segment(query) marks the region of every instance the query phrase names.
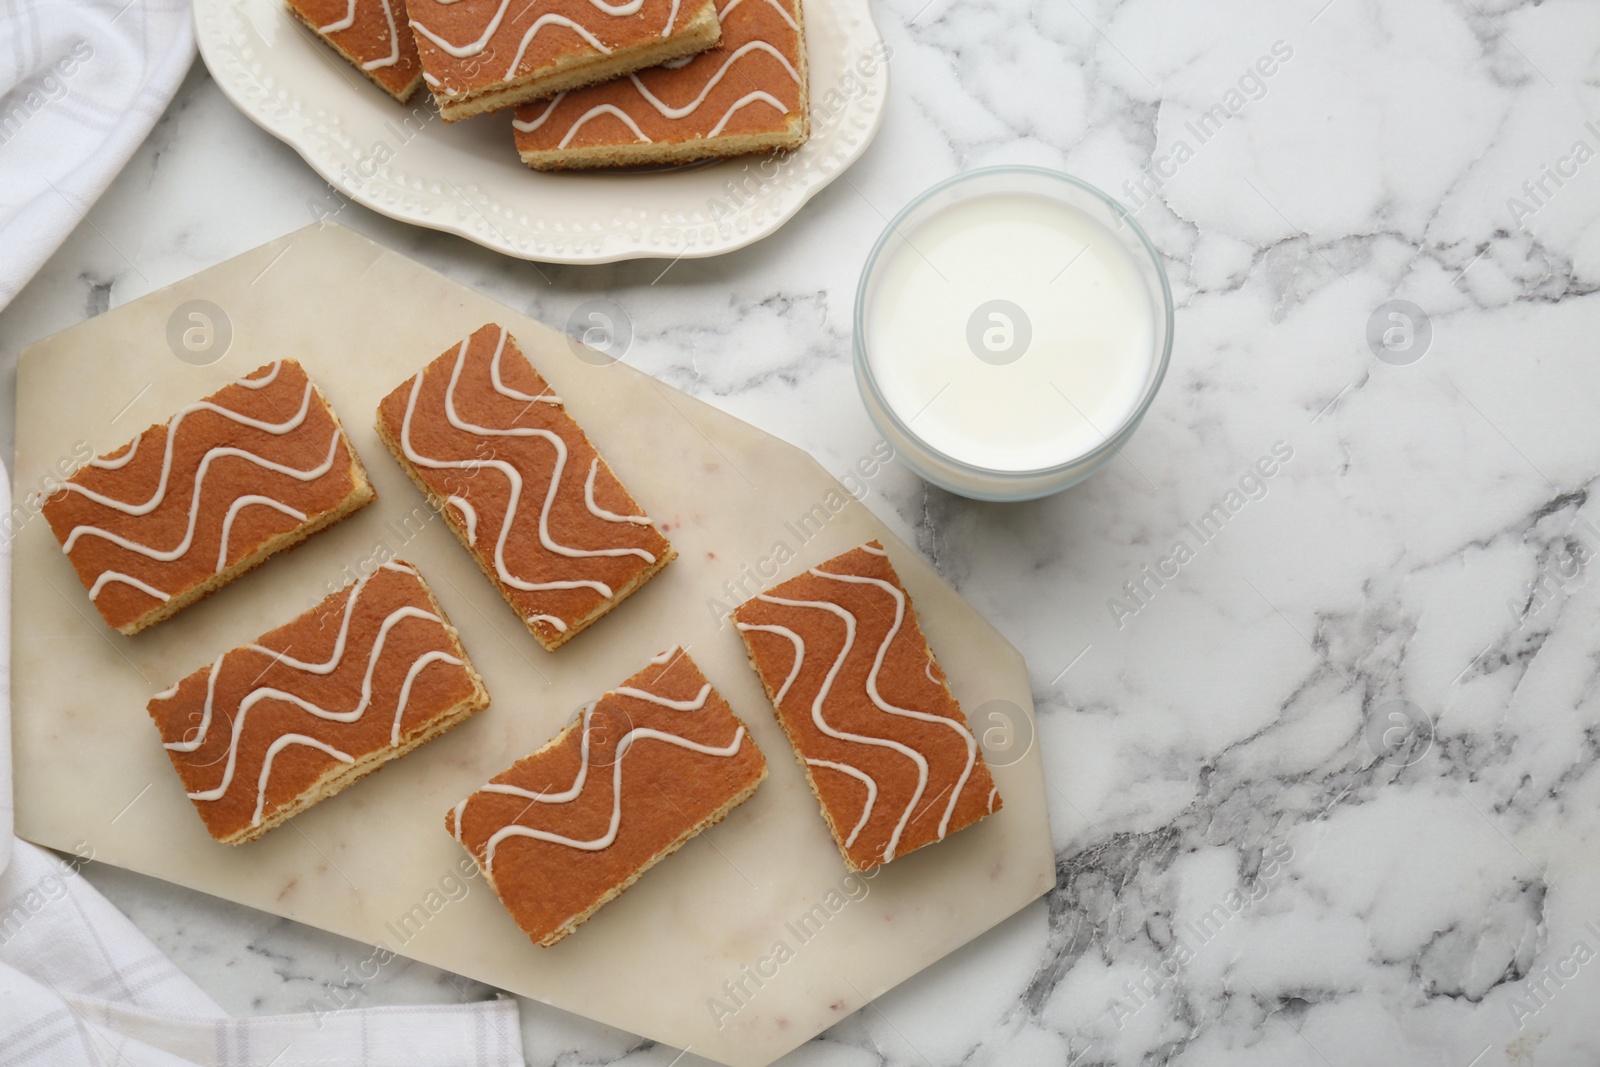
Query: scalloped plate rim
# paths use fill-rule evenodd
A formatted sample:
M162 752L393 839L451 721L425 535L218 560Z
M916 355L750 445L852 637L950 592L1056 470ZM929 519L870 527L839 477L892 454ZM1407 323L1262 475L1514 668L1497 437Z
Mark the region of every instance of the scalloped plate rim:
M457 236L519 260L565 265L605 264L640 259L708 258L742 249L777 231L796 216L805 205L861 157L880 131L887 103L890 57L883 59L881 90L848 103L869 102L853 112L848 106L837 117L842 126L854 113L867 121L858 138L834 157L835 166L816 169L809 180L789 181L777 191L797 194L791 199L779 196L778 207L741 230L733 226L731 235L697 245L689 235L707 224L684 224L678 233L681 248L651 248L639 240L631 247L612 252L575 250L570 242L563 251L525 251L515 248L504 234L473 232L468 224L428 217L385 202L337 178L333 161L319 159L312 144L246 98L243 85L221 68L222 62L212 51L223 46L206 34L206 9L232 8L244 19L242 7L252 0L193 0L195 31L200 54L215 83L232 105L259 127L293 149L318 176L341 195L390 219ZM808 7L825 6L845 16L853 13L870 39L867 47L887 47L867 0L804 0ZM702 163L702 169L713 172L723 165L773 157L748 156ZM815 69L814 37L807 32L808 68ZM407 105L428 104L425 88ZM815 113L817 80L811 73L811 102ZM385 175L386 167L374 174L374 180ZM804 153L815 141L809 141L799 152ZM611 234L626 232L613 226ZM807 13L808 32L813 14ZM598 217L590 222L605 225ZM607 233L596 236L603 243Z

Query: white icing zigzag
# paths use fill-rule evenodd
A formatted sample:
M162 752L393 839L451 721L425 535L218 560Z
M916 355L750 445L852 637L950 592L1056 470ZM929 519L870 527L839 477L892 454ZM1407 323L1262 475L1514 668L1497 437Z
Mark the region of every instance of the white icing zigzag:
M793 630L777 624L757 624L735 623L739 631L756 631L776 633L789 639L795 650L793 664L787 677L773 698L774 704L780 706L799 673L803 662L805 645L803 639Z
M269 747L264 759L258 779L258 796L251 823L252 827L260 825L264 807L265 795L273 761L281 750L291 745L301 745L317 749L347 765L356 762L353 756L335 748L320 740L303 734L285 733L277 738ZM195 793L189 793L190 798L199 799Z
M868 790L862 812L857 822L845 841L845 848L851 847L870 817L876 801L878 789L876 781L864 772L851 765L820 759L807 758L805 762L809 765L828 768L842 772L862 782Z
M896 741L836 730L823 719L822 710L837 675L853 647L858 619L852 612L830 601L800 601L762 594L757 599L782 606L811 608L827 611L846 623L845 643L812 702L812 720L824 735L871 746L889 748L911 759L918 767L918 784L883 852L885 862L893 859L902 834L927 785L928 770L925 758L913 749ZM957 802L976 764L977 742L969 730L951 718L889 704L878 691L877 680L886 655L903 622L906 606L905 595L892 584L877 578L828 572L813 568L807 572L818 578L877 587L889 593L895 601L895 618L877 650L865 684L868 697L878 709L888 714L949 726L963 742L967 750L967 761L955 784L938 827L938 838L943 840ZM801 635L782 625L736 623L741 631L771 632L787 638L795 648L794 662L786 679L773 697L779 707L802 668L806 645ZM850 847L866 822L878 794L878 784L865 772L851 765L807 758L807 764L841 771L866 783L868 790L864 811L844 845ZM886 555L880 550L867 549L875 554Z
M279 375L282 365L281 361L275 361L269 365L268 373L259 378L242 378L232 383L241 387L257 391L265 388L274 383Z
M289 703L321 719L348 724L362 719L372 702L372 681L390 631L408 617L443 624L438 614L409 605L395 609L384 619L369 654L358 703L347 711L332 711L272 685L255 687L242 699L234 713L228 751L221 781L216 787L187 793L193 801L217 801L226 795L235 777L239 748L250 709L265 699ZM316 664L258 644L245 645L245 650L266 655L275 663L305 673L325 676L334 672L343 663L353 610L375 572L359 580L347 600L335 644L328 660ZM257 799L251 826L260 825L272 763L277 753L294 743L314 747L345 763L353 763L355 758L317 739L293 732L281 735L270 745L257 782ZM399 747L401 724L415 680L424 668L437 661L461 667L464 660L437 648L421 654L410 665L398 697L390 737L391 747ZM230 654L225 652L210 668L202 717L193 738L164 744L167 749L178 752L195 752L206 740L213 720L216 682ZM379 569L415 575L414 569L392 561ZM170 699L177 691L176 687L157 695L156 699Z
M524 481L522 473L511 463L498 459L439 460L420 454L411 442L411 427L426 372L415 377L402 424L401 445L406 458L417 466L431 469L496 470L506 477L511 491L495 542L494 561L497 576L507 585L522 591L591 588L607 599L614 595L610 586L600 581L584 579L531 582L514 575L505 564L504 549L521 503ZM545 550L569 558L635 556L654 564L655 556L644 549L625 547L589 549L571 547L554 541L549 532L549 515L558 492L568 456L567 446L559 434L537 427L489 428L468 423L456 412L454 396L471 342L470 336L461 342L444 399L444 411L449 424L456 429L479 437L534 437L547 441L555 450L555 461L539 515L538 538ZM491 382L497 394L529 403L536 401L559 404L559 399L551 396L533 397L507 388L500 377L499 366L508 334L503 327L491 365ZM592 484L597 463L592 465L584 493L591 512L610 521L637 522L645 517L623 517L601 512L592 501ZM477 516L474 512L471 521L475 541Z
M589 771L590 729L592 714L596 706L595 702L591 702L583 708L583 733L580 740L581 765L572 785L566 790L558 792L532 792L513 785L489 782L477 791L517 796L543 803L567 803L581 795ZM471 795L457 804L453 811L455 818L455 838L461 841L461 820Z
M975 765L977 749L975 738L961 723L946 717L890 704L881 695L876 684L887 652L903 622L906 606L906 596L892 584L879 578L826 572L813 568L809 572L815 576L843 582L875 586L890 594L896 603L894 621L878 649L866 681L866 690L874 705L886 713L947 726L964 742L967 752L966 764L958 778L939 825L938 836L941 840L946 836L949 822L960 795Z
M612 809L607 831L599 837L587 840L572 838L516 824L503 827L490 837L486 846L485 870L492 878L494 854L499 844L508 837L517 836L543 840L585 851L596 851L609 847L615 840L621 821L621 781L623 764L636 739L656 740L702 754L726 758L737 753L742 744L745 731L742 725L736 728L733 738L728 745L719 747L694 742L674 734L642 727L632 729L619 741L613 766Z
M594 499L594 485L600 459L596 456L592 461L584 486L585 503L590 513L601 519L612 522L622 522L640 525L653 525L653 520L643 515L627 516L614 513L600 507Z
M89 460L88 466L106 470L117 470L127 465L137 453L141 437L134 438L123 455L114 459L108 459L97 457Z
M561 398L547 391L538 395L530 395L511 388L504 383L501 369L507 332L503 329L490 365L491 382L495 390L506 397L530 403L546 403L559 406L563 403Z
M633 133L637 139L648 143L652 141L639 127L634 119L624 111L609 103L603 103L590 109L571 126L559 144L559 148L564 149L568 147L580 129L590 120L604 114L610 114L622 121Z
M576 33L588 44L597 51L603 54L610 54L611 50L587 29L573 20L557 14L545 14L536 19L525 32L513 59L503 78L508 81L514 78L528 47L541 29L548 25L556 25L566 27ZM643 0L634 0L635 7ZM600 7L599 0L591 0Z
M145 515L156 509L164 500L170 475L174 441L183 420L190 414L200 411L211 411L235 422L278 435L290 433L303 423L308 413L312 387L309 381L300 408L294 416L282 423L270 423L248 417L208 401L200 401L182 408L169 423L161 476L156 489L152 496L142 503L132 504L114 499L71 482L62 485L65 490L79 493L103 505L133 516ZM242 379L235 383L258 389L268 383ZM131 457L126 456L114 462L120 467ZM271 377L276 378L278 366L275 362Z
M335 426L324 462L307 470L280 464L247 450L226 446L211 447L201 458L193 484L184 537L171 549L157 549L88 523L73 527L63 542L62 552L69 555L82 537L96 537L157 562L173 562L185 556L192 546L200 516L200 502L207 474L214 459L235 457L262 468L309 484L332 471L340 440L340 432ZM181 408L168 425L160 478L154 493L142 503L121 501L70 481L61 488L84 496L96 503L132 517L142 517L154 511L165 501L171 477L176 437L184 418L196 412L211 411L239 424L284 437L302 427L310 411L314 386L307 381L297 413L283 422L273 423L249 417L206 400ZM290 505L259 494L244 494L232 500L222 522L219 552L214 572L225 570L232 527L238 513L248 506L267 506L300 521L306 521L306 514ZM95 600L107 585L114 582L129 585L165 602L171 595L119 570L106 569L91 586L90 597ZM141 438L135 438L124 454L114 459L92 459L88 466L111 471L123 469L137 454ZM261 379L240 379L235 384L258 391L276 380L281 364L276 361Z
M763 91L754 91L746 94L736 101L706 135L707 139L716 137L721 134L734 114L750 104L758 102L765 102L786 115L789 111L783 104L774 97Z
M458 59L465 59L482 53L500 26L512 0L502 0L479 38L465 44L457 44L444 38L417 19L410 20L412 28L443 51ZM564 16L548 13L536 19L525 31L514 58L503 78L508 80L514 77L530 43L544 26L553 24L563 26L574 31L599 52L609 54L611 50L582 25ZM615 4L600 0L588 0L595 9L611 17L630 17L642 11L645 0L627 0ZM674 0L660 35L664 37L669 35L679 10L679 0ZM438 0L443 4L455 0Z
M399 59L399 39L390 0L380 0L388 26L391 49L389 56L361 63L363 70L371 70L394 65ZM358 0L348 0L347 14L342 18L318 28L318 32L325 35L350 29L354 24Z
M702 754L725 758L739 752L746 731L742 725L736 728L732 740L725 746L706 745L668 732L646 727L632 728L618 741L612 761L612 807L607 832L593 839L578 839L514 823L504 826L490 836L485 847L484 870L492 877L495 852L502 841L510 837L526 837L558 844L585 851L598 851L610 846L615 840L621 821L622 770L626 755L637 740L656 740ZM490 782L458 803L453 810L453 835L462 842L463 817L470 800L479 793L493 793L518 797L540 804L566 804L578 799L584 791L591 764L591 736L596 703L591 703L584 708L580 747L581 765L571 785L566 790L534 792L514 785ZM676 700L633 687L620 687L607 695L621 695L648 701L679 712L691 712L703 709L712 688L706 682L694 699Z
M765 40L755 40L746 43L730 54L703 87L697 97L686 105L679 107L669 105L657 97L635 73L628 76L637 91L662 117L676 121L693 114L722 80L734 63L745 56L758 51L776 58L797 85L801 80L800 74L779 50ZM641 142L652 143L652 139L641 130L634 119L626 111L606 102L589 109L571 125L558 145L558 149L566 149L584 125L605 113L620 119ZM782 114L789 114L789 108L766 91L757 90L745 94L731 106L705 136L709 138L720 135L735 113L752 103L765 102ZM544 111L534 119L513 121L514 129L530 133L542 127L567 93L561 93L554 97ZM774 3L788 20L787 12ZM737 0L727 10L737 5Z
M783 5L777 0L764 0L767 4L773 8L794 31L800 32L800 25ZM737 7L741 4L744 0L733 0L720 9L719 18L725 21Z
M677 711L696 711L704 707L712 688L709 683L704 683L696 697L689 700L676 700L665 698L645 690L626 686L617 688L612 693L646 701Z
M528 120L513 120L513 127L519 131L530 132L542 127L556 107L568 94L564 91L553 96L545 109L536 119Z
M63 545L63 552L70 553L80 537L87 535L102 538L133 552L161 562L172 562L186 555L192 544L199 516L199 502L206 474L213 459L220 457L240 458L262 468L306 482L314 481L331 471L339 442L337 428L331 438L327 455L322 463L310 469L302 470L273 462L248 451L226 446L209 449L201 459L192 493L185 535L174 548L165 550L156 549L128 539L97 526L80 524L71 530ZM234 517L241 507L256 504L269 505L302 521L306 515L269 497L248 494L235 499L225 517L220 557L216 570L221 571L225 565L228 534Z
M450 495L447 499L448 504L454 506L461 513L466 532L467 543L475 545L476 541L477 513L472 504L464 498L456 495Z
M351 28L354 24L358 0L348 0L348 6L346 14L343 18L319 27L317 32L325 34L342 31ZM387 8L387 0L383 1Z
M812 702L811 720L823 734L833 738L892 750L911 760L918 770L918 783L884 849L885 862L893 859L901 836L926 788L928 779L927 761L922 754L901 742L838 730L823 718L822 709L835 680L854 645L857 621L852 613L832 602L793 600L760 593L757 598L765 602L788 607L811 608L826 611L840 618L845 623L845 640L838 655L828 671ZM798 641L797 655L804 657L804 642L795 635Z
M671 119L681 119L695 112L710 93L723 79L730 67L741 58L753 52L763 52L777 59L796 83L800 81L799 73L782 53L768 42L761 40L754 40L746 43L729 55L693 101L683 107L674 107L666 104L651 92L637 74L631 74L630 79L641 95L664 117ZM776 101L772 102L777 109L787 114L787 109Z
M91 600L96 599L107 584L118 582L132 586L164 602L170 601L171 595L125 573L114 570L106 570L98 576L90 591Z

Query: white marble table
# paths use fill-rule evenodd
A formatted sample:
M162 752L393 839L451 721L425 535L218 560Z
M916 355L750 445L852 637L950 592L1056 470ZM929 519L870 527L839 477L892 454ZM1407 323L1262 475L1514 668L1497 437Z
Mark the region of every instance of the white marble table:
M1590 1064L1600 1061L1600 694L1600 593L1589 587L1589 563L1600 550L1600 367L1591 356L1600 286L1600 5L1297 0L1231 5L890 0L876 9L894 53L886 128L866 157L776 236L723 259L569 269L528 265L346 207L339 221L557 325L583 300L604 295L627 309L636 333L627 361L801 445L841 473L875 440L849 372L850 307L859 265L886 217L937 177L992 162L1059 166L1127 196L1165 255L1180 308L1171 374L1143 429L1121 459L1093 481L1047 501L1008 507L959 501L894 468L873 480L870 499L1031 661L1058 853L1058 888L1044 901L793 1054L792 1064ZM296 156L235 113L198 65L146 147L0 322L0 351L9 369L22 345L308 223L326 190ZM94 865L86 875L234 1013L304 1010L365 956L362 945ZM529 1062L667 1064L676 1053L536 1005L524 1006ZM365 986L359 1004L485 997L492 991L418 965L394 964ZM1398 297L1423 308L1432 334L1376 359L1366 333L1379 306Z

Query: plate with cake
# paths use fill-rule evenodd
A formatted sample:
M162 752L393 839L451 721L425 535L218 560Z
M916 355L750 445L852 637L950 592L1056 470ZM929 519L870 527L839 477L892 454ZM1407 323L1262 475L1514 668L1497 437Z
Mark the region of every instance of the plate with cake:
M492 0L194 0L201 55L224 93L252 120L294 148L330 185L306 205L313 218L333 217L353 202L406 222L454 233L518 258L562 264L711 256L743 247L774 231L864 152L882 122L892 50L880 37L865 0L554 0L533 3Z

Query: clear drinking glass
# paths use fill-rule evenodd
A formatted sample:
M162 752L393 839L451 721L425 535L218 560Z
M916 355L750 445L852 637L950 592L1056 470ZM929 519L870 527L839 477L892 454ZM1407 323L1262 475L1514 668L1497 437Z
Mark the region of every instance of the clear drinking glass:
M904 462L926 480L969 498L998 501L1019 501L1053 494L1089 477L1131 438L1161 385L1169 362L1173 330L1173 306L1169 284L1158 253L1130 213L1116 200L1092 186L1063 173L1036 167L1000 166L971 171L939 183L908 204L885 229L867 259L859 283L854 312L854 364L859 391L873 421ZM1152 351L1145 356L1149 365L1131 408L1115 425L1095 426L1097 440L1079 453L1037 469L994 469L969 462L929 444L909 424L889 403L874 368L867 327L877 296L886 256L906 246L919 227L955 206L982 197L1015 196L1042 197L1080 212L1109 232L1128 254L1148 298Z

